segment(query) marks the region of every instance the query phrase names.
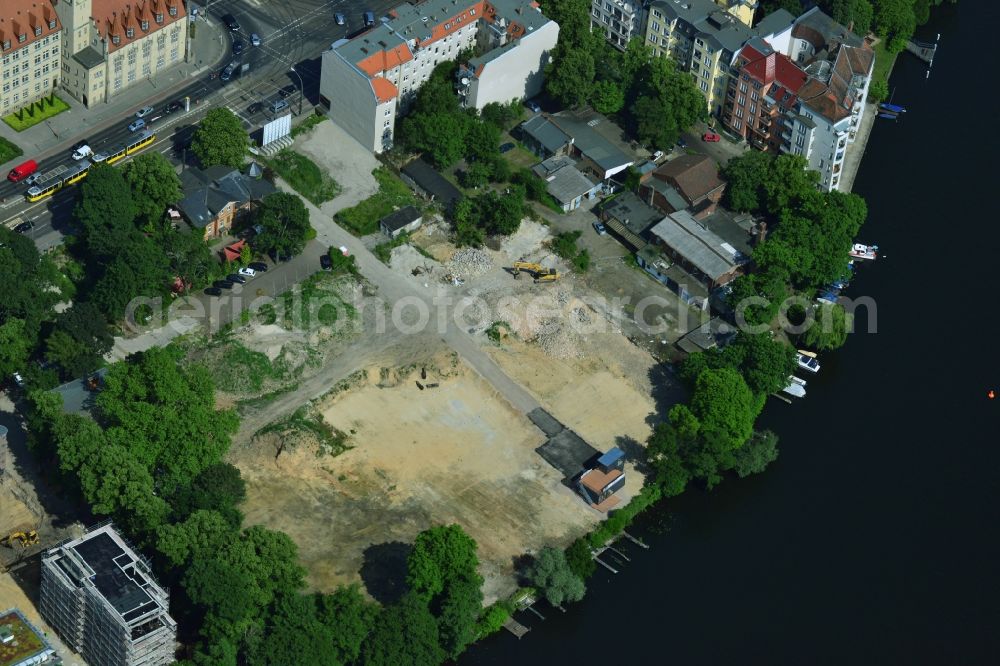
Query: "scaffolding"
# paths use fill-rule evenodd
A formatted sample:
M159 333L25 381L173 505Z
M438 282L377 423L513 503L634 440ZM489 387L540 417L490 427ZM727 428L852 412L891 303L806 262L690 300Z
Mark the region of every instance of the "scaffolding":
M173 663L176 646L176 623L168 614L169 594L154 581L149 564L114 528L110 521L91 528L83 537L62 542L43 555L40 606L41 614L70 647L90 663L105 666L156 666Z

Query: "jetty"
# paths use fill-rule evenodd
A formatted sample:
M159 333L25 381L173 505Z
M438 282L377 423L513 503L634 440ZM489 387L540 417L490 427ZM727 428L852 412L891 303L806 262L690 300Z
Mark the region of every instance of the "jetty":
M511 617L504 622L503 627L519 639L523 637L530 629L517 621Z
M912 39L907 42L906 47L907 51L913 54L931 66L939 44L936 41L932 43Z

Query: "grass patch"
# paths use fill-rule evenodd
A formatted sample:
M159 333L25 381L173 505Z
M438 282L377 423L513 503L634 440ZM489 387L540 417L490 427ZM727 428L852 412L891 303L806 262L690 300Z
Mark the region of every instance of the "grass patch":
M298 389L300 383L296 382L256 397L238 400L236 404L239 409L248 408L258 408L271 402L282 395L292 392Z
M871 81L886 81L887 83L898 54L894 53L889 53L885 48L886 39L878 41L873 48L875 55L875 64L872 75Z
M378 192L355 206L341 211L336 215L336 221L357 236L364 236L378 231L378 221L393 212L395 209L416 204L416 198L408 186L386 168L380 167L373 171L373 175L379 184Z
M289 149L284 149L267 162L274 172L291 185L298 193L317 206L336 197L340 191L340 186L334 180L307 157Z
M233 340L227 340L220 356L212 365L212 375L218 389L228 392L253 392L262 390L267 380L280 380L286 378L289 373L288 369L282 362L273 362L263 353L250 350Z
M581 235L581 231L576 230L562 233L556 235L551 242L551 246L554 253L558 256L570 262L578 272L585 272L589 269L590 261L589 251L586 249L578 249L577 242Z
M23 155L23 151L17 145L2 137L0 137L0 165Z
M502 339L511 335L511 327L508 322L501 320L496 320L486 329L485 333L488 339L495 344L499 345L501 343Z
M325 116L314 114L307 118L297 126L292 129L291 134L293 138L297 137L310 131L319 124L325 120Z
M405 232L399 234L397 237L376 245L373 249L373 253L379 260L388 265L390 261L392 251L396 248L408 243L409 239L409 235ZM426 253L421 253L428 257Z
M282 440L282 450L287 443L296 444L302 435L311 435L317 439L319 446L318 455L328 454L337 455L351 448L348 443L348 435L326 423L320 415L314 413L306 406L302 406L287 418L271 423L255 433L255 437L267 434L277 434Z
M286 292L281 296L283 307L283 323L286 330L295 327L307 329L313 324L313 320L324 326L333 326L339 323L345 324L356 317L356 309L342 299L333 287L334 275L319 271L301 282L298 290Z
M44 98L19 111L3 117L3 121L16 131L23 131L45 120L70 109L69 105L57 96L51 95L52 102L48 102L49 98Z

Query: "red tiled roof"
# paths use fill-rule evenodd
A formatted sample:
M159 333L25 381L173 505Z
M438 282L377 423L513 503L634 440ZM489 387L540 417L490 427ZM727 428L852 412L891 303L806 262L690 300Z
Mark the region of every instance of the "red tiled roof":
M61 25L52 4L47 0L0 0L0 49L3 55L7 55L34 42L61 30ZM18 41L22 34L25 38L23 42ZM54 21L54 27L49 27L51 21ZM9 48L3 48L5 43L9 44ZM40 33L36 35L36 30L40 28Z
M92 16L99 35L107 44L108 51L113 52L162 28L184 18L186 14L183 0L93 0ZM162 14L163 23L157 23L156 14ZM176 15L171 17L170 8L176 9ZM147 31L142 29L142 21L146 21ZM119 37L119 43L114 43L113 36ZM128 36L128 28L132 28L132 37Z
M376 77L382 72L389 70L412 60L413 56L406 44L402 44L391 49L379 51L362 60L357 63L358 67L371 77Z
M495 12L487 3L482 0L470 3L450 17L438 22L432 29L431 37L420 42L420 46L425 46L443 38L478 20ZM473 16L469 12L473 9L477 10Z
M380 103L384 103L390 101L398 96L398 90L394 84L383 77L378 76L371 79L371 83L374 94Z
M767 70L767 60L769 56L762 53L748 44L741 50L740 54L746 61L742 69L752 78L765 84L769 84L776 81L782 86L792 92L796 92L805 82L808 77L805 72L801 69L787 56L781 53L773 52L769 55L774 58L773 76L768 81Z

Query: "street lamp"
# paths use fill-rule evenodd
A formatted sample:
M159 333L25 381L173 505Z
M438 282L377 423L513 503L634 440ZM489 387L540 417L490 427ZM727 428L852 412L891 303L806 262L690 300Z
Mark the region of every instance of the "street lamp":
M300 91L299 102L299 107L297 115L301 116L302 112L304 91L304 84L301 75L295 70L294 66L290 66L290 72L295 73L300 83L299 93Z

